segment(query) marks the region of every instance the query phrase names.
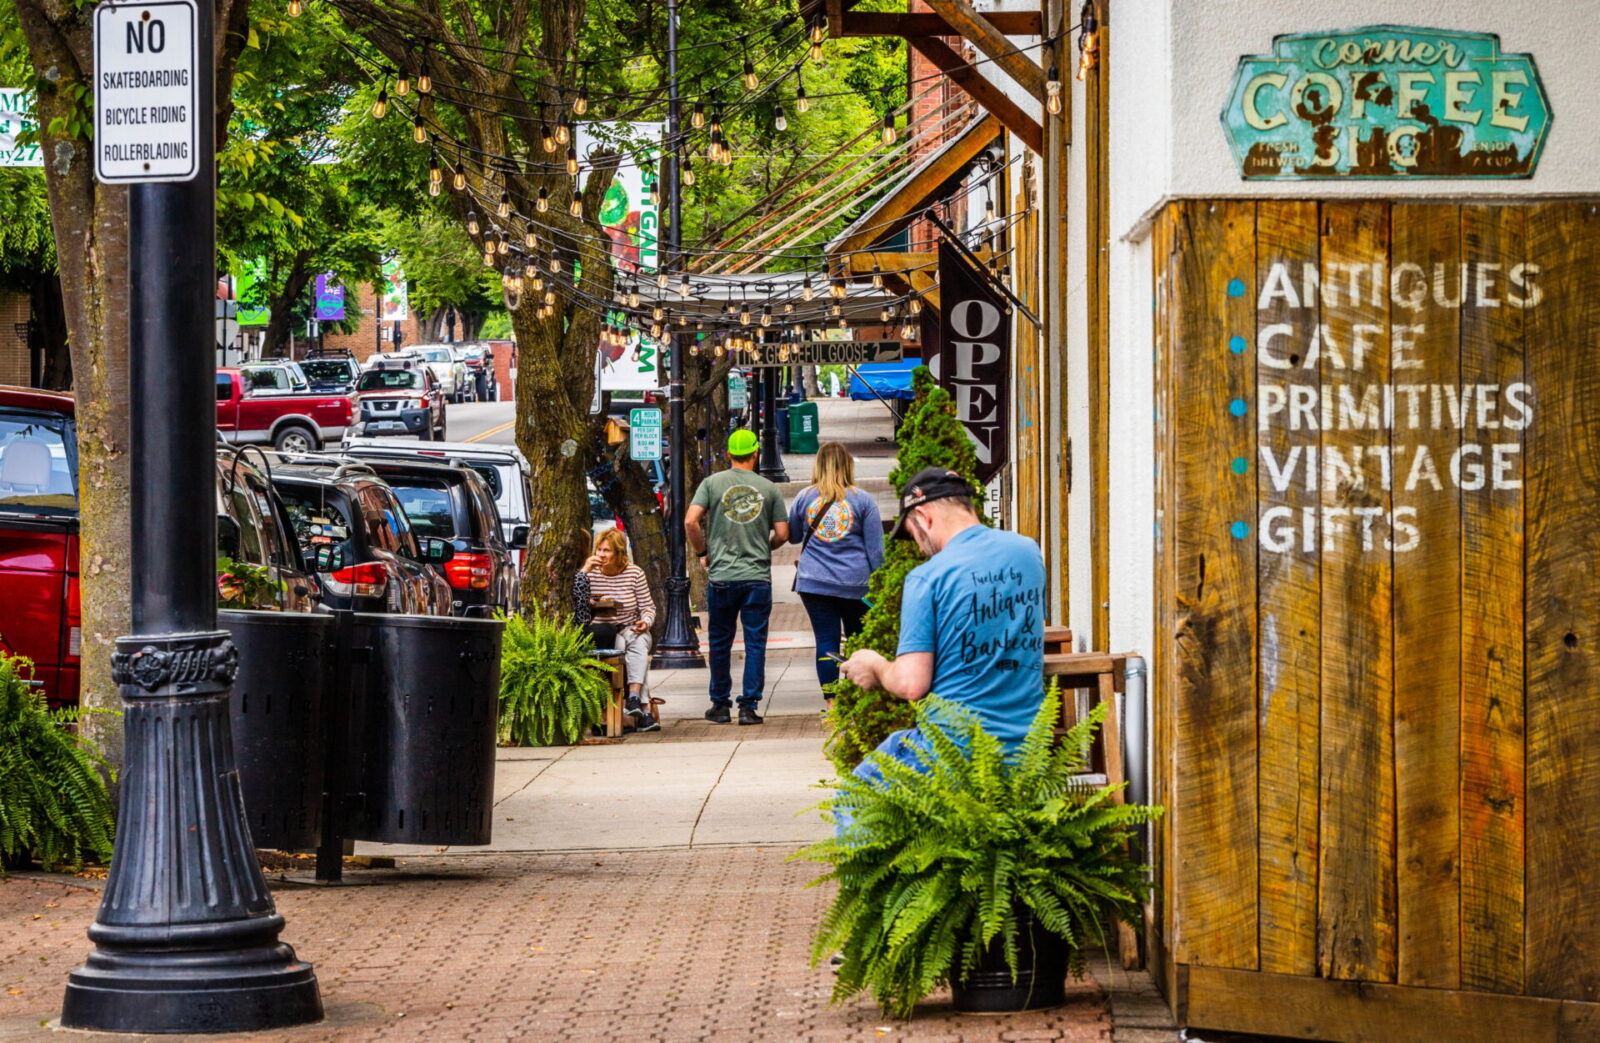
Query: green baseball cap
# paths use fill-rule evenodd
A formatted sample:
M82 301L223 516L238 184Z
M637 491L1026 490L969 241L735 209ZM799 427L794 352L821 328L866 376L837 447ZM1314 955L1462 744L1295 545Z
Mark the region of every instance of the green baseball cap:
M737 429L729 437L727 443L727 450L730 455L737 456L746 456L757 451L759 447L759 441L754 433L746 429Z

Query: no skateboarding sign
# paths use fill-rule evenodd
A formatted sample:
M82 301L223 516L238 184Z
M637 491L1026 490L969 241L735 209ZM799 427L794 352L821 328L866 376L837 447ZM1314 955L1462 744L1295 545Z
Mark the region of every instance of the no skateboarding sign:
M95 137L96 175L101 182L118 183L189 181L195 177L200 167L198 152L198 119L209 114L198 113L198 53L196 0L156 0L152 2L100 3L95 10Z

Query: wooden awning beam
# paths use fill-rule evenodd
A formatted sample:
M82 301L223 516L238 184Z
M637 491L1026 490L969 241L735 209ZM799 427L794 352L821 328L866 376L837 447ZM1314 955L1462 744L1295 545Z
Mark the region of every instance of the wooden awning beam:
M922 54L987 111L994 116L1036 154L1043 154L1043 127L976 68L965 62L950 47L937 37L908 38L908 44Z
M1009 75L1032 97L1042 101L1045 94L1045 76L1038 64L1026 54L1018 51L1009 39L984 15L975 10L967 0L925 0L929 7L962 36Z
M910 13L841 11L840 29L833 35L846 37L879 36L917 37L922 36L960 36L964 35L936 12L920 12ZM994 12L984 16L995 29L1005 35L1042 36L1042 15L1037 11L1027 12Z
M938 252L932 251L896 252L884 251L849 255L846 276L853 279L869 278L875 266L883 276L886 288L900 296L912 292L920 295L924 305L938 311L940 307L939 289L937 283ZM982 250L975 253L985 265L992 258L992 251Z

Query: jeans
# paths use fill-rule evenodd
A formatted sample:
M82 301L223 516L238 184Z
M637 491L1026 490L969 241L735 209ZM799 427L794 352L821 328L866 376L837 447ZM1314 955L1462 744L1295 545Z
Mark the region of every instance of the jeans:
M929 771L920 754L925 751L925 740L916 727L891 733L873 752L908 765L924 775ZM884 777L882 771L869 754L851 773L866 781L878 790L884 788ZM836 836L843 836L854 821L854 808L837 806L832 809Z
M800 596L808 615L814 633L817 659L816 667L819 684L827 685L838 680L839 664L835 658L841 651L843 640L852 637L859 631L868 607L861 599L802 592Z
M768 624L772 603L771 581L709 582L707 589L707 606L709 621L710 700L713 706L728 707L731 701L731 652L737 623L744 627L745 655L742 693L738 700L741 706L755 710L762 700Z

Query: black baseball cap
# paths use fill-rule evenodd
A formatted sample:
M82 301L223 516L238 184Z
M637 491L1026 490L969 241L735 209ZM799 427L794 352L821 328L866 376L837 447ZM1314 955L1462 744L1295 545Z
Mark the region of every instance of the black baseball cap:
M972 497L974 493L972 484L956 471L934 467L921 470L908 482L900 499L900 515L890 536L890 540L910 538L907 529L907 520L911 509L935 500L954 497Z

